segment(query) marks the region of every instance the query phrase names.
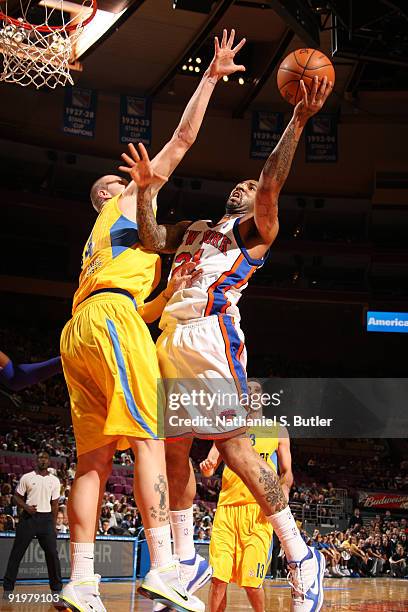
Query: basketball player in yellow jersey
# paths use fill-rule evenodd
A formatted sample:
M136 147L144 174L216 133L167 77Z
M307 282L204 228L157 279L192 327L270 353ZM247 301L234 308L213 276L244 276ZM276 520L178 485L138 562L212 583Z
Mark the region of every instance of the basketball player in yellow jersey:
M210 563L213 568L213 575L209 599L211 612L224 612L227 604L227 587L229 583L234 582L245 589L250 603L255 612L265 612L265 598L262 586L271 558L273 529L252 494L239 477L226 466L223 471L222 486L217 506L210 544ZM248 433L255 451L276 471L278 470L283 491L288 499L293 480L289 437L285 428L278 426L272 428L267 438L265 430L258 427L250 428ZM204 476L212 476L221 462L221 456L214 443L206 460L199 465ZM263 392L258 381L250 381L247 386L254 399ZM249 418L260 418L262 414L260 409L249 412Z
M63 591L63 598L72 610L79 612L106 612L99 595L99 577L94 574L94 539L99 508L115 450L131 447L135 455L135 498L142 517L151 560L151 570L144 579L140 593L180 610L203 611L204 604L186 591L180 581L178 563L172 556L168 510L168 491L164 447L157 424L159 401L157 387L160 376L155 347L141 314L148 316L144 302L160 278L159 256L141 247L136 219L137 185L110 174L96 181L91 190L91 201L99 215L84 249L79 287L74 297L72 318L64 328L61 338L61 354L64 372L70 396L74 429L77 444L78 466L68 505L71 540L71 580ZM153 160L151 182L154 197L195 141L211 95L218 80L224 76L245 68L234 63L234 56L244 44L244 39L233 48L234 30L229 37L225 30L221 44L216 40L214 57L186 108L174 135ZM163 293L157 298L164 306L169 294Z

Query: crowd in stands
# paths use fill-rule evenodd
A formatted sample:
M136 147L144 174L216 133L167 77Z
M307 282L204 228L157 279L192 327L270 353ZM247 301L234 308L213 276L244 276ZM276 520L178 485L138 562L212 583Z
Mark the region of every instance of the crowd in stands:
M141 518L134 499L133 494L125 495L119 495L106 491L103 498L99 523L98 535L119 535L132 536L140 533L142 526ZM18 482L18 477L11 473L0 473L0 532L14 531L18 522L18 508L12 496ZM67 504L77 464L73 461L68 468L65 463L59 468L50 468L50 471L55 473L61 482L61 491L56 526L58 533L64 534L69 532L67 512ZM214 512L214 503L211 507L201 500L194 504L195 536L197 540L209 541L211 534ZM129 465L129 460L126 456L123 465Z
M357 577L384 576L406 577L408 558L408 528L406 519L393 519L389 512L382 516L378 515L368 523L363 524L357 508L350 520L348 528L343 531L334 530L324 534L316 530L311 537L304 534L307 543L320 549L325 557L327 565L326 575L333 577ZM68 533L67 503L76 468L72 431L60 427L58 431L36 430L26 439L17 428L1 436L2 450L34 453L40 450L48 450L52 456L59 459L54 470L61 483L60 507L57 519L57 531L62 534ZM98 535L135 535L141 533L141 519L132 494L118 495L108 490L104 495L100 518ZM338 493L332 481L324 485L314 481L309 484L302 482L294 485L291 492L290 501L295 513L300 504L305 510L320 507L320 517L326 516L325 524L330 524L330 509L339 503ZM194 507L195 535L197 540L210 541L216 502L220 488L220 479L215 477L210 480L198 478L197 497ZM12 496L18 481L18 474L0 473L1 490L0 503L0 531L15 531L18 515ZM115 455L115 465L131 470L133 462L132 452L122 452ZM393 482L399 483L400 478L394 477Z
M383 515L377 514L374 518L364 523L358 508L356 508L345 531L333 531L323 535L316 529L311 537L305 536L306 543L319 549L326 559L326 577L373 577L390 576L398 578L408 578L408 524L406 518L393 518L389 510Z
M408 490L408 461L394 464L381 447L374 447L369 461L364 457L308 454L306 462L302 453L297 454L295 441L293 447L293 464L296 481L291 491L290 502L298 520L318 515L332 531L322 534L318 529L310 536L303 534L308 543L320 549L325 557L329 576L389 576L403 577L407 576L408 548L408 528L406 519L393 517L388 513L376 516L370 521L362 521L357 507L346 530L335 530L331 509L340 505L339 488L352 481L352 487L392 491ZM2 419L0 430L0 452L9 457L12 452L35 458L38 451L47 451L52 459L53 470L60 480L61 490L56 528L60 534L68 533L67 504L76 468L76 450L72 427L57 414L49 413L46 422L33 426L32 416L23 406L57 407L69 414L69 403L63 378L59 376L16 394L5 394L10 402L1 407ZM115 489L114 481L108 481L107 490L103 498L98 535L135 535L141 533L142 523L132 492L131 482L122 492ZM209 480L199 476L198 465L209 449L201 446L193 457L193 465L197 474L197 495L194 507L195 536L197 540L210 541L216 504L221 486L220 472ZM12 358L20 362L42 360L58 354L57 347L45 335L40 343L33 343L12 332L0 329L0 347L13 346ZM17 508L13 499L13 494L22 472L4 471L0 462L0 532L14 531L18 520ZM121 471L131 480L133 455L131 451L115 453L114 470Z
M307 473L308 478L323 481L328 478L334 478L337 487L343 486L376 490L399 491L408 490L408 461L394 462L387 456L380 457L375 451L370 458L342 457L338 458L331 456L312 456L307 459L306 468L304 457L294 457L294 472L299 473Z

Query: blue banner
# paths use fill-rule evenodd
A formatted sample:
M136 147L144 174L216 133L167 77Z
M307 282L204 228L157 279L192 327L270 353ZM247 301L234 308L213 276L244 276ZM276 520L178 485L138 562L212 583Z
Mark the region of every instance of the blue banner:
M408 313L369 311L367 313L367 332L383 332L404 333L408 333Z
M278 112L273 112L253 111L252 116L251 140L250 157L254 159L267 159L279 140L283 132L283 114Z
M337 115L328 113L320 113L310 118L306 125L306 162L337 162L338 159Z
M122 144L142 142L146 146L151 146L151 104L149 99L138 97L125 95L121 95L120 100L120 143Z
M68 87L65 91L63 126L63 132L69 134L89 138L93 138L95 135L96 117L97 91L75 87Z

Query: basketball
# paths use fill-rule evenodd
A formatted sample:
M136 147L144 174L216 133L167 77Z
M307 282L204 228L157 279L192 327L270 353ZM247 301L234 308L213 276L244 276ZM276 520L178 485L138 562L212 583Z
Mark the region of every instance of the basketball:
M328 80L334 85L335 79L335 73L334 68L329 58L319 50L307 48L303 48L295 51L288 55L283 61L278 69L277 78L277 82L280 93L289 103L295 105L301 100L302 96L300 85L300 79L304 81L307 90L310 94L314 75L318 77L320 82L326 76Z

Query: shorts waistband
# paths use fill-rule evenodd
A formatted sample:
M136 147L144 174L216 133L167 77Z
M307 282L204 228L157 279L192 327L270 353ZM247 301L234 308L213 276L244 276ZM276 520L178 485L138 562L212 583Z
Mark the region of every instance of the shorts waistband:
M219 326L219 320L226 318L230 319L233 324L237 326L239 322L238 318L232 316L227 314L221 314L217 315L213 315L202 317L195 319L191 319L184 321L177 321L175 320L168 323L167 324L165 329L187 329L207 326L212 327Z
M102 301L109 297L113 298L113 297L121 299L126 297L125 301L127 304L129 299L132 302L136 310L138 310L137 304L135 298L131 293L126 290L118 288L112 288L108 289L99 289L92 292L77 305L75 312L88 304L91 299L92 302L96 301Z

